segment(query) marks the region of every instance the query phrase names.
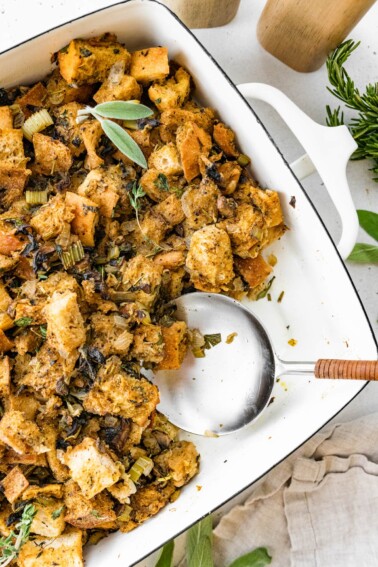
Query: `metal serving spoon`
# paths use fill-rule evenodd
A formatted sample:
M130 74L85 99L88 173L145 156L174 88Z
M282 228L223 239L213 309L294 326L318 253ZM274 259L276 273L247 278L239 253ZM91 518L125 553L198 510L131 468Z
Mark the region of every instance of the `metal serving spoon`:
M256 418L268 404L275 380L281 374L314 374L318 378L343 378L367 380L378 380L378 361L322 360L315 362L285 362L274 353L270 340L264 328L257 318L239 302L222 295L199 292L195 292L180 297L172 302L177 306L176 316L178 320L184 320L190 328L197 328L204 334L222 332L222 343L206 351L205 358L197 358L187 355L180 369L156 372L154 379L159 388L161 395L160 409L172 423L189 432L202 435L222 435L240 429ZM227 345L226 338L233 333L237 333L231 343Z

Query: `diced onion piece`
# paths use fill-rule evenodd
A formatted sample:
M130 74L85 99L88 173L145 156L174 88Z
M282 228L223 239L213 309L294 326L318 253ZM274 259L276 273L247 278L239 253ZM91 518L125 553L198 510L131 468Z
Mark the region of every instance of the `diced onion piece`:
M34 205L43 204L47 203L48 199L48 193L47 189L43 190L37 191L26 190L25 194L26 202L29 204Z
M59 255L64 267L66 270L72 267L76 263L80 261L84 258L85 254L82 244L79 240L77 243L72 244L68 250L60 253Z
M120 251L118 246L116 244L109 249L107 257L107 260L110 261L114 259L118 259L120 255Z
M122 60L121 61L117 61L111 68L109 72L108 78L108 82L115 86L118 85L121 81L125 73L125 62L126 61Z
M132 509L132 507L128 505L125 505L123 511L117 518L120 522L121 521L125 522L129 520Z
M124 331L117 337L113 344L114 349L119 350L123 350L127 349L130 345L130 334L128 331Z
M114 315L114 322L115 326L125 329L128 327L128 324L125 318L121 316L117 315Z
M137 482L141 476L141 475L148 476L151 472L153 468L153 460L148 457L143 456L138 458L131 468L128 473L130 477L133 482Z
M33 135L43 130L54 123L49 113L46 109L41 109L41 110L33 114L26 120L22 126L22 130L25 137L30 141L32 141Z

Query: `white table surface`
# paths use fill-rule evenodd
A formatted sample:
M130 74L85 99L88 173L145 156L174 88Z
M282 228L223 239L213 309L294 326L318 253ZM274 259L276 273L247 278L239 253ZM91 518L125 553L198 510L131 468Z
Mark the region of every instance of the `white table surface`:
M196 35L236 84L250 81L268 83L282 90L316 121L325 123L325 104L336 106L337 100L326 91L327 80L325 67L311 74L300 74L290 69L264 51L257 42L255 30L258 19L264 4L264 0L241 0L240 9L235 19L229 25L219 28L195 31ZM116 3L108 0L0 0L0 51L59 24L102 7ZM361 40L362 44L348 63L348 71L362 89L369 82L378 82L378 2L353 31L350 37L356 40ZM378 184L371 179L368 162L350 162L348 169L348 176L355 207L378 212ZM347 267L359 293L377 337L378 333L377 315L378 275L377 266L359 266L348 263ZM303 153L298 143L275 112L263 105L255 103L254 107L288 160L292 161ZM337 215L330 202L320 178L315 174L302 183L313 200L331 233L336 240L339 233L339 224ZM344 421L378 410L378 384L371 384L334 419ZM366 242L373 241L361 231L359 240ZM238 503L246 498L246 493L238 497ZM230 508L229 503L223 510Z

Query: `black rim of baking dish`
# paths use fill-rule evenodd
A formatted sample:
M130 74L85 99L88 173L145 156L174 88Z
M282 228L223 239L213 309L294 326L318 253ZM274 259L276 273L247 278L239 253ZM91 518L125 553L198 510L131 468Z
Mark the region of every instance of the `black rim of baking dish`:
M212 55L197 38L194 34L180 19L177 15L165 5L157 0L138 0L142 2L158 4L163 9L169 12L174 19L178 21L184 29L194 40L201 48L207 56L218 69L226 80L239 96L242 102L246 105L266 134L299 186L319 220L338 256L343 269L354 291L366 320L369 329L376 347L378 358L378 343L364 306L351 277L327 228L308 194L300 181L290 167L288 162L265 126L249 103L247 99L243 96L234 83ZM173 537L162 541L160 545L139 558L138 561L129 565L129 567L135 565L156 551L171 539L177 537L186 531L193 525L205 517L211 514L252 486L301 447L349 405L362 391L369 383L363 384L357 393L343 406L328 419L314 432L285 456L269 468L261 475L210 510L196 521L189 524L183 530L179 530ZM136 1L134 0L122 0L74 18L61 23L0 52L0 56L26 44L42 36L93 15L113 8L117 6L125 5Z

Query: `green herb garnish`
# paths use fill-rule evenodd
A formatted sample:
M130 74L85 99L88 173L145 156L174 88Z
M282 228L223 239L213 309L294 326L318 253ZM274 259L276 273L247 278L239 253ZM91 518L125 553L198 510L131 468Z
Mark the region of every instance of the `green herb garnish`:
M135 182L134 182L131 189L129 193L129 198L131 205L135 211L136 215L136 219L139 227L141 231L141 228L139 218L139 213L141 206L140 199L144 197L146 194L141 186Z
M118 149L131 160L144 168L147 168L147 163L143 153L131 136L120 126L116 123L109 119L133 120L144 118L152 115L153 111L144 105L128 101L116 101L112 102L105 102L93 107L88 106L77 112L77 122L80 123L85 120L91 115L99 121L105 134Z
M356 243L348 259L351 261L364 264L367 263L378 263L378 246L372 244ZM362 210L357 210L360 225L365 231L368 234L378 242L378 214L370 211Z
M269 281L265 287L260 291L256 297L256 300L259 300L266 297L268 293L272 286L275 276L273 276Z
M244 555L234 561L229 567L263 567L271 563L272 559L268 553L266 548L262 548L260 547L251 552Z
M171 567L173 558L174 544L174 540L170 540L166 545L165 543L158 561L155 567Z
M52 519L54 520L58 519L61 515L65 507L64 505L62 506L56 510L53 511L51 515Z
M207 334L203 335L204 341L205 341L204 346L204 348L208 350L213 347L220 343L222 340L221 335L220 333L216 333L214 334Z
M358 149L354 153L351 159L372 159L375 164L372 171L378 175L378 83L369 84L365 87L365 92L361 93L347 72L344 66L350 56L360 43L348 39L335 49L328 58L326 63L329 80L333 88L327 89L340 100L345 103L346 107L358 112L358 116L352 118L348 127L358 145ZM344 124L344 117L339 107L333 111L327 106L327 125L332 126L338 126ZM373 179L378 182L378 176Z
M16 524L16 529L19 532L12 531L6 538L4 537L0 538L0 549L2 554L0 558L0 566L4 567L12 562L18 555L22 546L28 541L32 522L36 512L34 505L28 503L24 508L20 522Z
M30 317L22 317L14 321L14 324L19 327L26 327L32 325L34 321L34 319Z
M167 177L163 173L159 173L155 181L154 180L154 185L159 189L163 191L169 191L170 189Z
M42 325L39 328L40 333L43 339L45 340L47 337L47 327Z

